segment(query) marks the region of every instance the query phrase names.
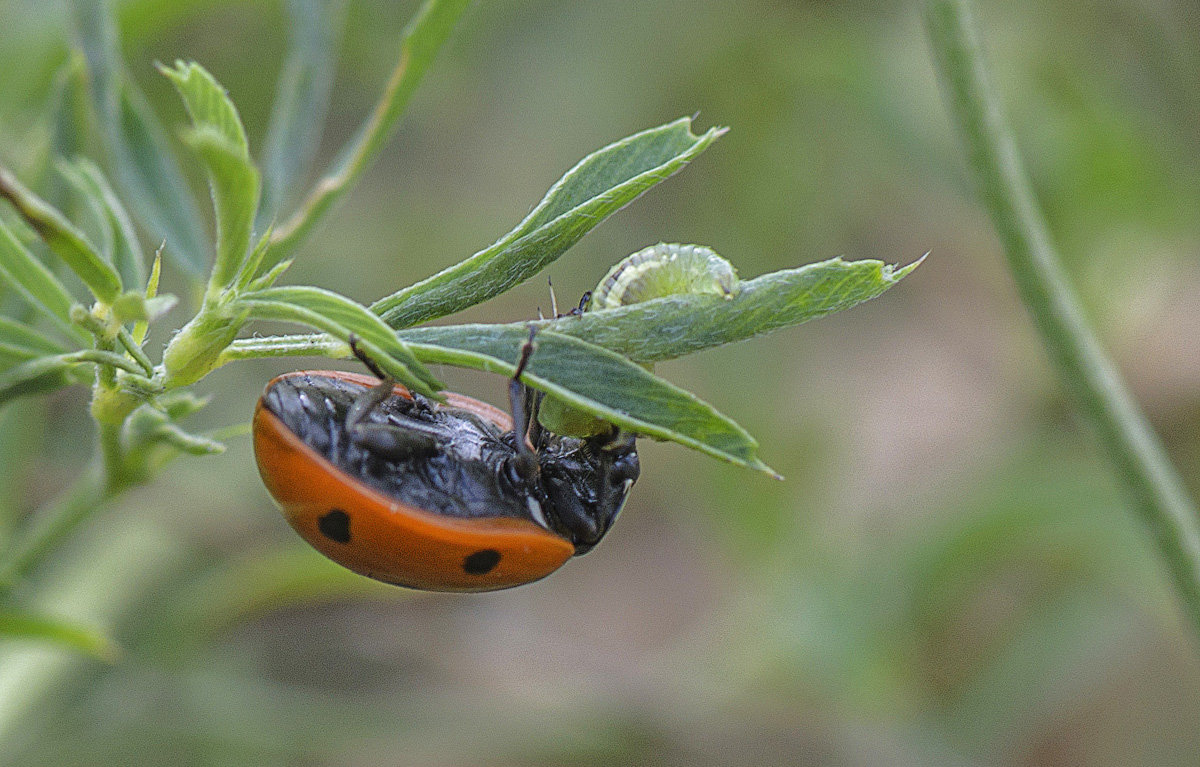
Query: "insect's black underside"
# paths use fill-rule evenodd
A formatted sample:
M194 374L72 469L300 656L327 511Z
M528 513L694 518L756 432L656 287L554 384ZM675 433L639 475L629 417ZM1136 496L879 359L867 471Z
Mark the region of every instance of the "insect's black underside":
M426 449L397 451L380 448L358 439L346 425L349 410L368 388L339 378L301 373L275 380L263 397L263 405L304 442L344 472L387 495L415 507L454 517L515 517L529 519L570 539L581 554L601 538L619 509L637 471L637 455L632 446L615 455L585 440L544 433L537 439L539 471L536 477L524 479L510 469L517 452L515 435L470 412L446 406L436 407L426 399L389 396L369 411L364 421L368 428L385 423L402 432L412 432L415 426L430 437Z

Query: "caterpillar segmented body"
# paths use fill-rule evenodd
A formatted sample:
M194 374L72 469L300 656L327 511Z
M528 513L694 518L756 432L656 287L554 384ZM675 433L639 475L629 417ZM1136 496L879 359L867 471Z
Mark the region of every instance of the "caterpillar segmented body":
M712 294L732 298L739 281L732 265L708 247L697 245L660 243L632 254L614 265L592 293L590 309L611 309L669 295L690 294Z

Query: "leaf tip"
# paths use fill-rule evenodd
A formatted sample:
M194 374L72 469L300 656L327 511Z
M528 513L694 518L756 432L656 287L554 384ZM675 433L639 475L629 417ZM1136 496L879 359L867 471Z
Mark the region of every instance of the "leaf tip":
M923 263L932 251L927 251L914 261L902 267L898 266L888 265L885 270L885 277L894 282L898 281L905 277Z
M763 462L759 459L755 458L748 466L766 475L772 479L779 481L784 481L785 477Z

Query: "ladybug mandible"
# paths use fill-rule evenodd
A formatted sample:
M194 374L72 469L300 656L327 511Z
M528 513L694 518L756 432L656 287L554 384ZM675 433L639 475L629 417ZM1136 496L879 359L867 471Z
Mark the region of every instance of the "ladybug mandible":
M551 433L537 424L536 411L541 398L518 382L533 351L532 332L508 388L513 417L488 404L449 392L443 405L413 394L387 377L351 343L356 354L378 378L340 371L300 371L273 378L258 403L253 422L254 449L262 480L294 529L319 552L355 572L388 583L433 591L482 591L502 589L538 580L562 566L571 556L586 553L604 536L619 512L640 470L634 435L614 429L609 434L580 439Z

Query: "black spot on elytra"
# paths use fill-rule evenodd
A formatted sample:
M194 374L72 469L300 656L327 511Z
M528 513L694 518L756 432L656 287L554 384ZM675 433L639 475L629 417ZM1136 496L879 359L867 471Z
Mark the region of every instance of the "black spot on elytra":
M350 525L350 517L345 511L338 509L333 509L318 519L318 530L326 537L336 542L347 543L351 540Z
M463 569L467 574L476 575L483 575L488 573L494 569L501 559L501 553L493 549L484 549L475 552L464 558L463 565Z

